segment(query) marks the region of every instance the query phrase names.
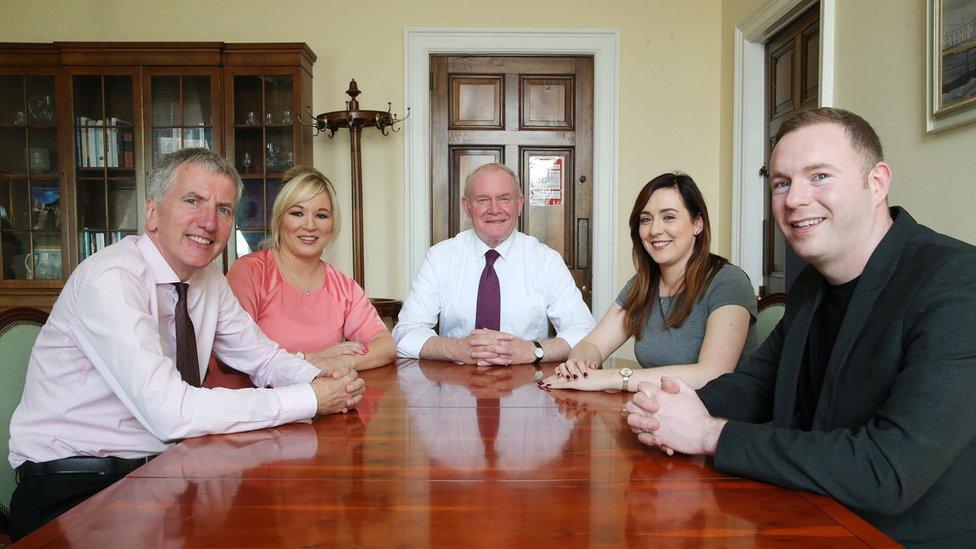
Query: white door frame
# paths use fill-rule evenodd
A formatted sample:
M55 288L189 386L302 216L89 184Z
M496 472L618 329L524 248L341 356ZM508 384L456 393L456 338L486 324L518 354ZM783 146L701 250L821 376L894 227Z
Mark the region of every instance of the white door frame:
M757 293L763 279L763 195L765 182L758 172L764 161L766 132L765 63L764 43L771 37L801 14L818 0L767 0L750 11L735 28L734 79L732 206L732 262L742 268L749 276ZM834 105L834 41L836 0L820 0L820 61L819 106L830 106Z
M593 210L591 250L595 250L592 261L592 306L598 317L608 309L615 294L617 251L615 235L617 223L619 32L613 29L502 29L480 28L405 28L404 35L405 104L411 107L413 120L405 125L405 272L407 289L424 259L430 240L430 126L429 59L431 54L499 54L590 55L594 56L593 185Z

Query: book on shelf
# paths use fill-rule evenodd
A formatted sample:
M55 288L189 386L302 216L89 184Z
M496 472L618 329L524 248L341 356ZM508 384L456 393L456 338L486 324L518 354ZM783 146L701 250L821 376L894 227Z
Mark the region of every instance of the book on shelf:
M118 142L118 130L116 126L118 119L113 116L110 120L110 126L108 129L108 136L107 143L108 147L107 156L107 167L119 167Z
M106 233L86 229L81 231L81 236L79 240L79 248L81 259L88 257L106 247L107 243Z
M80 259L83 259L91 255L91 243L90 239L91 233L87 231L82 231L79 238L79 251Z
M96 127L92 129L95 133L95 146L94 167L105 167L105 132L104 128L105 124L105 120L96 120Z
M30 189L31 195L31 228L35 230L55 230L60 229L60 192L57 185L43 185L33 184Z
M89 119L83 116L78 119L79 128L77 128L78 138L78 157L79 157L77 165L83 167L89 167L89 140L88 127Z
M82 116L76 119L77 126L75 130L75 161L77 166L86 168L105 167L115 167L130 168L134 167L134 130L132 124L116 117L98 120Z
M134 167L134 144L133 131L130 129L125 131L123 137L124 159L124 165L129 168Z

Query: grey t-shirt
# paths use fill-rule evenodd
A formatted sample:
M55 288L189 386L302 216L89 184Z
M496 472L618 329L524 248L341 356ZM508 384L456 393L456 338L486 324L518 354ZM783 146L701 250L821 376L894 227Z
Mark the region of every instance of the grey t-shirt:
M655 304L643 329L642 337L635 341L635 354L638 362L645 368L669 365L697 363L708 317L715 310L726 305L740 305L747 309L751 316L747 337L737 367L747 360L758 345L755 327L757 315L757 301L747 274L735 265L726 264L714 277L701 300L697 302L680 328L665 329L663 325L663 316L668 312L672 301L672 297L665 297ZM622 306L634 279L633 277L625 286L616 299L617 304Z

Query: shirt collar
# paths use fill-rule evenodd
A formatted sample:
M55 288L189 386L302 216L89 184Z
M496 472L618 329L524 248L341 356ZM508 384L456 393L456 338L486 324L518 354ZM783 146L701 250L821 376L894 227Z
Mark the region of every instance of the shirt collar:
M513 246L515 241L520 233L516 230L513 231L508 238L494 248L502 259L507 258ZM477 235L475 231L471 228L470 233L474 243L474 249L478 256L484 256L485 253L489 248Z
M142 234L137 241L137 246L146 263L155 284L171 284L175 282L180 282L179 277L163 257L153 241L146 234Z

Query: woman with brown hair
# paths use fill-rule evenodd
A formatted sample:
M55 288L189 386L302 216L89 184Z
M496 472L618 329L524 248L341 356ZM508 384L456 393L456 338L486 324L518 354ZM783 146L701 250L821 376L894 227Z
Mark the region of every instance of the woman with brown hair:
M585 390L635 390L639 381L649 381L659 384L661 377L682 377L692 388L698 388L721 374L730 372L750 356L757 344L755 333L756 300L748 275L721 257L710 253L710 224L704 199L691 177L678 173L665 173L648 182L638 194L629 221L636 274L626 285L602 320L572 351L566 362L557 367L556 374L539 382L543 388L567 388ZM630 337L635 337L635 356L644 370L633 372L628 369L600 370L600 365Z

